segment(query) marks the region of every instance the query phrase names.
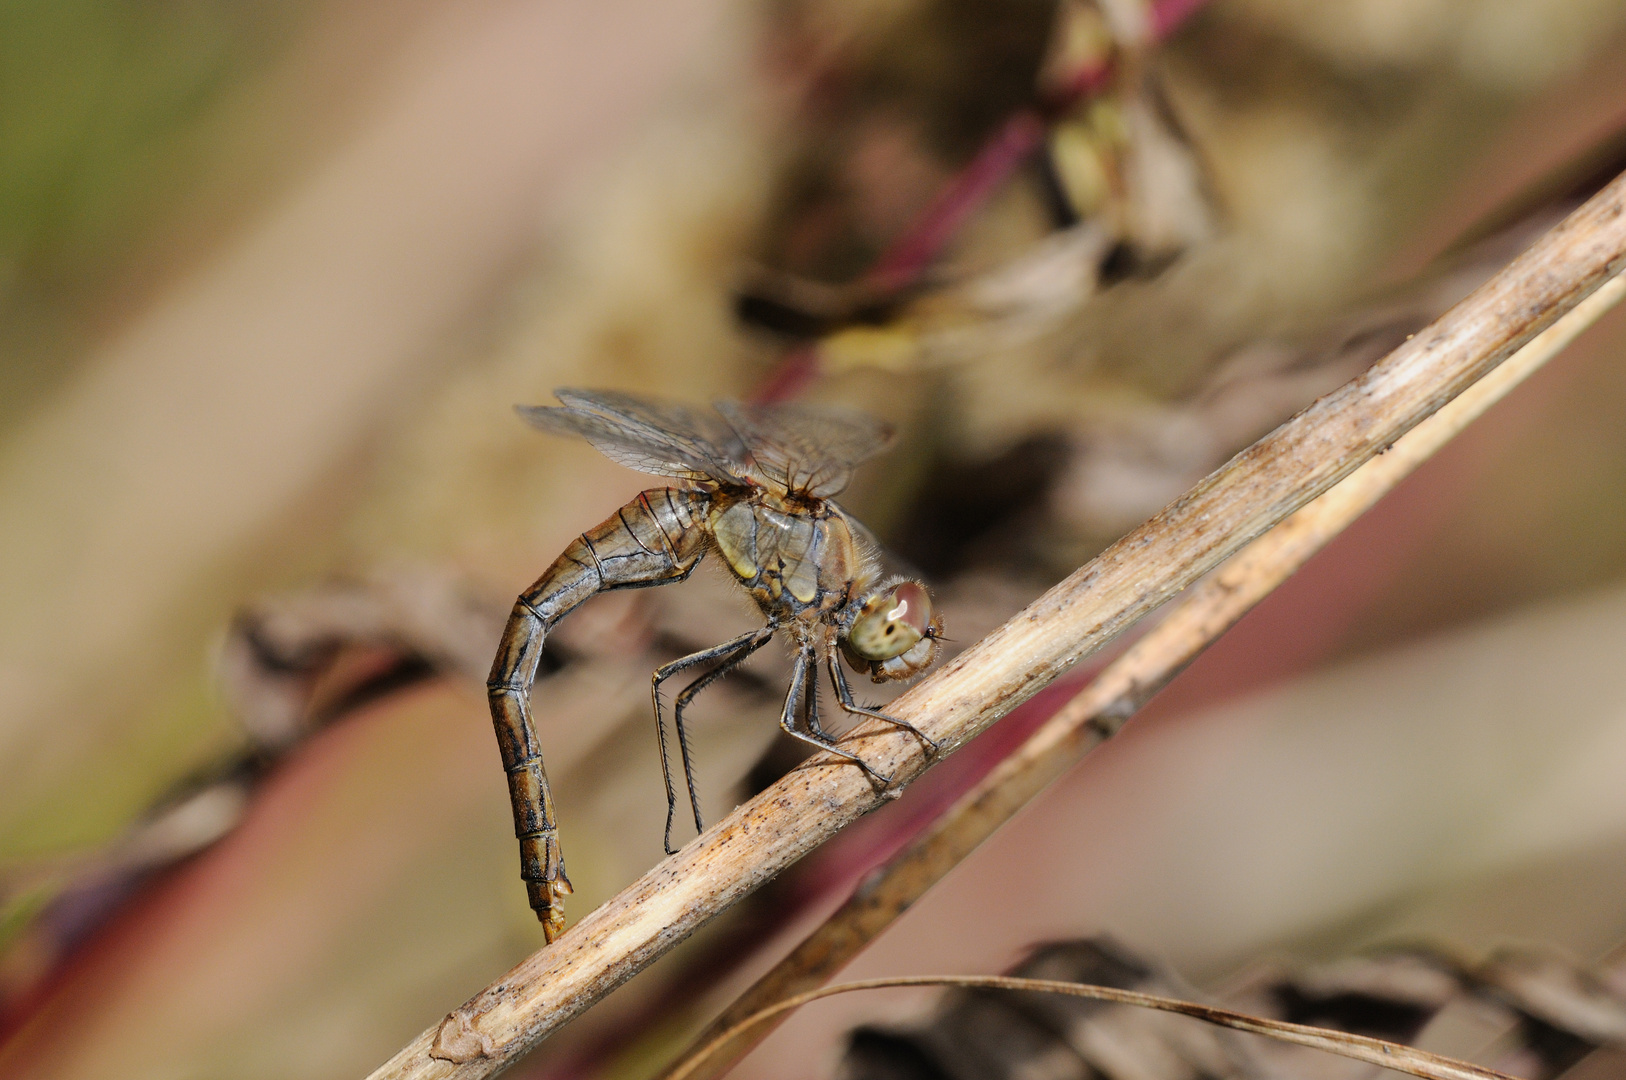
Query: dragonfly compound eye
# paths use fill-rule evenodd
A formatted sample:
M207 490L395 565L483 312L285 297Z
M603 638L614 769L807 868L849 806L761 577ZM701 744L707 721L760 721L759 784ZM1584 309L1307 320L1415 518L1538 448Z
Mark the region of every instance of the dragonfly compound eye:
M870 661L885 661L901 655L913 648L925 637L932 620L932 608L930 598L924 587L917 582L905 582L872 597L864 605L848 632L846 643L857 656Z

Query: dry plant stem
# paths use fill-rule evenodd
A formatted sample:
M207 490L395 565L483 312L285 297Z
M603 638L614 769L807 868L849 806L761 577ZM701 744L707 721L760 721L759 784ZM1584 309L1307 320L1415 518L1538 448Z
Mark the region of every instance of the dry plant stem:
M891 711L951 749L976 735L1084 657L1379 453L1575 306L1626 263L1626 177L1618 178L1456 307L1350 383L1326 396L1248 449L891 705ZM372 1075L378 1077L481 1077L493 1074L712 918L883 800L861 771L820 754L732 813L418 1038ZM878 770L906 783L926 767L918 743L882 722L866 722L847 738Z
M1513 1080L1505 1074L1466 1062L1395 1043L1356 1034L1263 1018L1143 992L1076 983L1000 976L968 977L944 976L914 976L857 981L803 994L772 1006L746 1019L671 1074L671 1080L690 1080L698 1074L691 1066L703 1063L705 1055L724 1042L748 1033L748 1029L816 1000L853 991L902 987L947 986L1060 994L1159 1010L1195 1018L1209 1023L1331 1053L1432 1080Z
M708 1080L722 1075L789 1016L784 1011L746 1026L745 1021L781 1001L823 984L1029 801L1101 743L1241 617L1454 436L1565 347L1626 295L1626 275L1618 275L1472 387L1344 480L1243 549L1187 593L1160 622L1112 663L898 854L864 880L849 899L698 1035L665 1080ZM700 1046L712 1047L703 1060L694 1059Z

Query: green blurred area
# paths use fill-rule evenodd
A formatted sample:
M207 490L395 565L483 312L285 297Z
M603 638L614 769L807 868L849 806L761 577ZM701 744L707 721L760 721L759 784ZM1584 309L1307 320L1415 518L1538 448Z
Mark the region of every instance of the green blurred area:
M143 281L118 280L137 263L160 262L165 230L197 228L192 201L219 170L231 127L250 121L242 90L288 42L305 0L200 0L163 4L112 0L9 0L0 6L0 356L0 427L13 422L69 367L77 350L117 313L116 294L141 290Z

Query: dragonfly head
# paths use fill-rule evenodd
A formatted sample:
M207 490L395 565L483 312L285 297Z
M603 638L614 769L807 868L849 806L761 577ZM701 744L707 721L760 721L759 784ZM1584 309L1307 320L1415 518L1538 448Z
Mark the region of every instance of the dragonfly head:
M841 640L842 650L855 670L868 673L875 683L909 678L928 667L935 660L943 628L941 615L934 613L930 597L924 585L916 581L904 580L886 583L863 600Z

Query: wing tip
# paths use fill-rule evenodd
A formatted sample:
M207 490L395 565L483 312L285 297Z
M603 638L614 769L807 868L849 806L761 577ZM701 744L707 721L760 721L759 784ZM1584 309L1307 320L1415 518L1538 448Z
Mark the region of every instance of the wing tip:
M527 423L542 430L570 434L576 433L559 427L557 418L564 414L594 411L585 407L595 392L580 387L555 387L552 394L561 405L530 405L517 403L512 406L515 413Z
M558 419L559 414L569 411L559 406L529 405L516 403L512 407L515 413L529 426L546 432L558 434L575 434L572 430L562 425Z

